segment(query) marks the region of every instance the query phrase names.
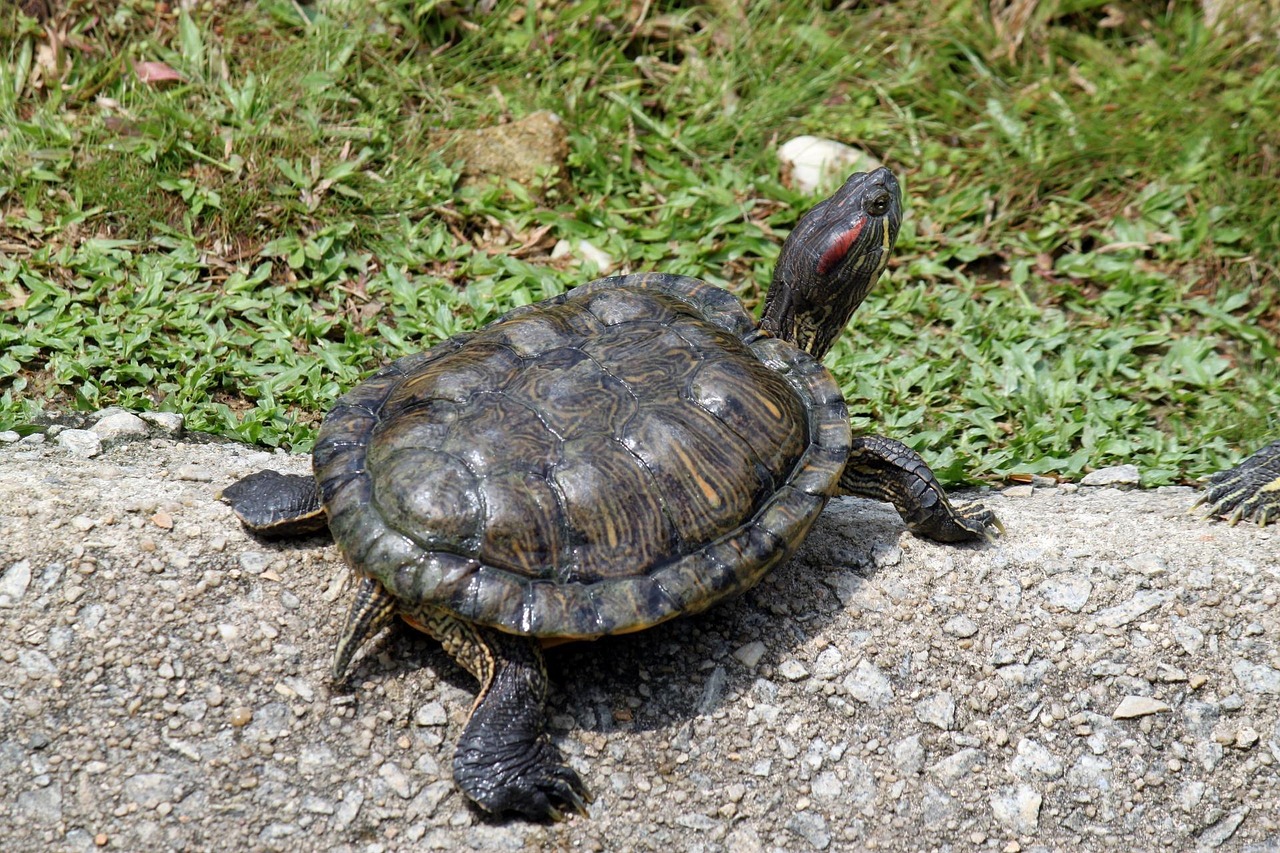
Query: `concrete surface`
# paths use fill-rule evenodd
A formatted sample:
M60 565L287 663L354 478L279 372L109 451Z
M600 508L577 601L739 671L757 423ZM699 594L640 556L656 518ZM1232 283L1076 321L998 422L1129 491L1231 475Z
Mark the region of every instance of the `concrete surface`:
M552 733L597 796L590 817L550 826L484 817L464 803L447 776L451 750L472 701L474 684L427 639L396 628L358 659L346 686L326 682L332 643L346 606L345 569L327 540L270 545L247 536L214 494L233 479L262 467L305 472L308 461L239 446L160 438L159 424L101 440L0 441L0 850L89 850L923 850L1280 849L1280 621L1277 617L1280 535L1246 523L1234 528L1186 514L1193 491L1023 487L983 497L1008 527L1006 537L988 546L941 546L912 537L889 507L850 499L834 501L799 555L741 600L637 635L552 651Z

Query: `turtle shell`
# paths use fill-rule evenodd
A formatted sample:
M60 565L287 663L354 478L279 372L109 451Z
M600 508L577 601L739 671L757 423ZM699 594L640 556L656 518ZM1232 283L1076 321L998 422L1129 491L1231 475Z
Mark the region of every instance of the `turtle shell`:
M833 492L851 446L847 414L839 388L821 363L789 343L757 332L751 317L733 295L694 279L661 273L605 278L511 313L477 332L459 335L426 352L397 360L343 397L327 416L312 455L332 533L356 573L374 578L407 606L439 607L469 621L532 637L584 638L639 630L680 614L695 612L751 586L799 544Z

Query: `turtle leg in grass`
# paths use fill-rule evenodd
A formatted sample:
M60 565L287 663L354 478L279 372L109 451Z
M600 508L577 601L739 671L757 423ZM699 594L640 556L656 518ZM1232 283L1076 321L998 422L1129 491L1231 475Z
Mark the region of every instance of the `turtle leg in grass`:
M1280 441L1275 441L1259 450L1236 467L1215 474L1208 481L1206 490L1197 501L1196 506L1207 505L1207 516L1225 517L1232 526L1242 519L1251 519L1263 527L1271 520L1280 519Z
M255 534L265 537L291 537L316 533L326 528L327 522L315 478L310 475L285 475L272 470L263 470L242 478L221 491L219 498L229 503L243 525Z
M514 811L531 818L563 819L565 808L586 816L586 804L593 800L584 784L544 733L545 705L548 681L540 644L535 639L510 634L463 621L436 607L403 605L372 578L362 578L335 652L332 673L335 681L340 680L356 650L400 614L405 621L439 641L454 660L477 679L481 686L469 719L454 751L453 778L464 794L487 811L495 813Z
M902 443L882 436L854 437L848 461L839 480L839 493L892 503L912 532L939 542L957 542L992 538L1004 528L992 512L977 504L952 505L934 474L920 455Z

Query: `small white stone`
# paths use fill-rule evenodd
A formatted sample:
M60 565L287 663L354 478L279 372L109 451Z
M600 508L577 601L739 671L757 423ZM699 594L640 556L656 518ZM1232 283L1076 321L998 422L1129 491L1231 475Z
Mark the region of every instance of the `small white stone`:
M138 414L142 420L156 427L169 436L177 436L181 434L184 428L184 418L182 414L167 412L143 412Z
M844 688L852 698L876 708L884 707L893 699L894 693L891 683L881 670L869 661L863 659L845 679L843 683Z
M820 653L815 661L813 673L816 678L827 680L833 679L844 670L843 656L839 649L834 646L829 646Z
M956 706L953 698L950 693L941 692L920 700L916 704L914 709L916 718L921 722L933 725L945 731L953 729L955 725Z
M1039 585L1039 592L1047 604L1064 609L1072 613L1079 613L1088 601L1093 589L1093 584L1087 576L1080 574L1064 574L1048 578Z
M444 726L447 722L447 714L443 705L436 700L420 707L416 713L414 719L415 723L420 726Z
M1131 599L1118 605L1098 611L1093 620L1103 627L1116 628L1128 624L1171 598L1172 592L1158 590L1139 590Z
M734 657L748 668L752 668L756 667L766 652L766 647L761 641L753 641L742 646L733 652Z
M1042 797L1031 785L1019 785L1014 787L1004 788L991 795L990 802L994 818L1008 829L1020 835L1030 835L1037 832L1039 812L1042 804Z
M978 627L974 620L964 614L960 614L950 619L944 624L943 629L945 633L961 638L969 638L978 633Z
M1242 690L1250 692L1280 695L1280 671L1263 664L1255 664L1246 660L1237 660L1232 665L1232 671Z
M1123 698L1112 714L1113 719L1130 719L1149 715L1170 710L1170 706L1163 701L1150 697L1130 695Z
M790 681L798 681L808 677L809 674L805 667L797 660L793 659L788 659L779 665L778 671L780 675Z
M379 769L378 774L397 795L404 799L410 799L414 792L409 777L399 765L393 762L386 762Z
M821 190L832 190L841 184L852 172L871 171L883 165L864 152L843 143L818 137L804 135L789 140L779 147L778 154L785 182L789 177L790 185L798 192L811 194Z
M146 423L136 415L123 411L116 411L101 418L90 428L104 443L145 436L150 432Z
M1086 486L1140 486L1141 478L1139 470L1135 465L1126 464L1098 469L1084 476L1079 484Z
M102 449L102 440L98 434L89 430L68 429L60 431L56 438L57 444L67 450L71 455L83 458L90 458L99 454Z
M1017 744L1015 757L1010 764L1010 772L1017 778L1029 781L1035 779L1052 780L1061 777L1064 769L1061 761L1044 746L1037 741L1029 738L1023 738Z
M24 596L32 578L30 562L26 560L21 560L12 564L0 577L0 607L14 607Z
M593 262L596 266L600 275L607 275L615 268L616 262L611 256L588 241L583 239L572 241L562 239L556 243L551 252L551 259L557 259L568 256L572 256L584 261Z

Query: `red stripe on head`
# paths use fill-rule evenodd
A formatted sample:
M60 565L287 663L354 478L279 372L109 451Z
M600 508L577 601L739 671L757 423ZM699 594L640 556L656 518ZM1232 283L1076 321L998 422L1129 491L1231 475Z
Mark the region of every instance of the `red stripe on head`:
M867 219L864 215L851 229L839 235L829 248L825 251L819 260L817 270L819 274L825 275L841 263L865 226Z

